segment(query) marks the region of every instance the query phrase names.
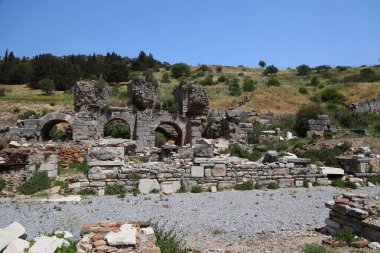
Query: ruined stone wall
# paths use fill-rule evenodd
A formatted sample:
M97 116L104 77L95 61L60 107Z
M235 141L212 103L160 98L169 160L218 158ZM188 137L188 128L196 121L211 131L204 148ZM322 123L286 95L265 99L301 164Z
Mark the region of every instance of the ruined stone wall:
M355 103L348 105L348 108L351 110L359 112L368 112L379 113L380 111L380 97L376 97L371 99L362 101L361 102Z

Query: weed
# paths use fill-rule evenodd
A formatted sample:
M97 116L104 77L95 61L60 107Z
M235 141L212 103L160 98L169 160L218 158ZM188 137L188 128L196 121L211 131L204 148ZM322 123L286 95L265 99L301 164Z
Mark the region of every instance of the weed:
M133 188L132 192L133 196L136 196L140 194L140 190L136 187L134 188Z
M141 177L136 171L133 171L128 177L128 179L136 181L142 178Z
M181 188L177 190L177 193L186 193L187 191L185 183L181 180L180 187Z
M154 229L157 240L156 239L156 244L160 249L162 253L188 253L191 251L185 247L185 244L183 238L178 235L176 231L175 233L174 227L169 230L165 230L164 226L160 226L156 223L157 224L153 224L153 229Z
M338 253L340 252L334 249L328 249L327 247L320 245L319 245L315 243L310 243L312 244L305 244L302 248L302 252L305 253Z
M160 190L156 188L153 189L149 192L155 194L156 194L160 192Z
M267 187L269 189L274 189L272 190L278 189L281 187L279 186L278 182L270 182Z
M6 188L6 184L7 186L5 179L4 179L0 177L0 191L1 191Z
M253 190L254 188L254 186L252 181L248 181L240 184L238 184L235 186L235 190L242 190L240 191Z
M30 195L42 190L49 189L51 186L51 180L48 176L47 171L42 171L44 172L38 172L36 173L29 179L23 184L16 189L21 193L26 195Z
M108 195L116 195L125 194L125 188L123 186L117 185L110 185L105 188L105 194Z
M191 191L191 193L199 193L203 192L203 188L202 190L201 186L197 185L196 186L192 186Z
M95 193L93 189L91 188L85 188L81 190L77 193L80 195L85 196L90 195L94 195Z
M332 186L342 188L349 188L356 189L357 187L355 183L353 182L343 180L339 178L338 179L334 179L331 184Z
M226 234L226 231L222 229L216 229L212 231L212 234L215 235L219 235Z
M376 185L376 184L380 184L380 175L376 175L374 176L370 176L367 178L367 182L368 182L372 183ZM1 190L1 186L0 188Z
M55 253L76 253L77 251L76 246L76 242L74 241L69 240L69 246L66 247L64 246L61 247L56 250Z
M350 229L343 229L342 231L337 234L334 238L336 240L342 241L348 243L346 244L350 244L358 239L354 232Z

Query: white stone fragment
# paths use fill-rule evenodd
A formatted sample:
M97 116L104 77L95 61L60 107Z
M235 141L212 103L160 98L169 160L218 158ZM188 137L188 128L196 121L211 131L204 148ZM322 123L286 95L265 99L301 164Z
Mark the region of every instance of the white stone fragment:
M131 229L127 229L117 232L110 232L105 236L106 242L107 240L108 245L113 246L120 246L135 245L136 243L136 237L137 229L135 228L129 228Z
M58 238L54 236L52 237L44 236L42 236L35 239L35 243L30 249L27 253L53 253L55 252L57 248L64 246L66 247L70 245L68 241L64 239Z
M139 182L139 189L142 194L147 194L151 192L153 190L160 190L160 186L157 180L155 179L140 179Z
M25 233L25 229L20 223L16 222L15 222L10 225L2 229L0 229L0 252L9 244L14 240L18 238L24 234Z
M143 233L143 234L148 235L154 234L154 232L153 228L149 226L150 227L144 228L141 229Z
M13 240L7 247L3 252L4 253L24 253L24 250L28 248L29 247L29 243L28 241L17 238L18 239Z

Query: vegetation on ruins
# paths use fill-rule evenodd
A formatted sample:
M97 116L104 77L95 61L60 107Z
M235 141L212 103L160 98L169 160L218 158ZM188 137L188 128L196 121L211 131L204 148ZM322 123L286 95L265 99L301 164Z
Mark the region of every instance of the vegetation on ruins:
M27 195L35 194L36 193L42 190L50 189L52 181L48 176L48 175L46 171L42 171L36 173L17 189L20 193Z
M358 188L356 184L354 182L348 181L343 180L339 178L335 179L334 179L331 184L332 186L342 188L347 188L356 189Z
M344 229L338 233L337 234L334 238L336 240L346 242L347 244L351 244L353 242L358 240L358 238L356 234L355 234L353 230L347 228L345 229Z
M351 144L350 144L346 142L342 144L334 146L333 148L315 149L309 149L305 151L295 153L299 157L307 158L310 158L313 163L322 163L327 166L332 166L339 167L339 165L335 157L340 156L351 148Z
M166 229L164 225L160 225L156 223L152 225L157 239L156 244L160 249L162 253L187 253L191 252L190 249L186 248L183 238L178 235L174 227L170 229Z
M0 191L4 190L6 187L6 180L1 177L0 178Z
M72 140L73 132L72 126L70 125L64 126L63 129L57 127L59 126L56 125L54 126L53 126L49 133L49 137L54 141L65 141Z
M254 185L252 181L246 181L248 182L244 182L240 184L238 184L235 186L235 190L242 190L240 191L252 190L254 189Z
M298 136L304 137L305 136L308 129L308 120L312 119L316 119L319 114L320 116L323 112L323 108L318 104L314 103L306 105L305 105L300 108L296 114L295 120L294 129Z
M302 248L302 252L305 253L338 253L340 252L334 249L330 249L325 246L320 245L315 243L310 243L312 244L305 244Z
M201 186L197 185L193 186L192 185L191 192L192 193L199 193L203 192L203 190Z
M116 120L106 124L104 128L104 136L110 136L114 138L120 138L129 139L131 135L131 133L129 125L127 123L120 121L116 121Z
M267 187L268 189L272 189L275 190L280 188L279 184L277 183L279 182L270 182Z

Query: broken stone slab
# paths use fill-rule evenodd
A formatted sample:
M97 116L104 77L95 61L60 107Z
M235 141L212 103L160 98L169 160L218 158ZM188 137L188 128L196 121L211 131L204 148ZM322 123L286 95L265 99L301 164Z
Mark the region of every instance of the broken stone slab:
M141 193L143 194L147 194L151 192L153 190L160 190L160 186L157 180L155 179L141 179L140 178L138 187Z
M191 176L193 177L197 177L199 178L204 177L205 173L204 171L204 167L202 166L192 166L191 169Z
M227 163L227 158L221 157L209 158L205 158L197 157L195 158L194 159L194 163L198 164L202 163L223 164Z
M109 232L105 237L106 240L109 246L122 246L135 245L136 243L136 239L137 229L133 227L129 227L117 232Z
M144 228L141 229L143 233L143 234L148 235L154 234L154 232L153 228L149 226L150 227Z
M344 170L340 168L328 167L320 167L322 174L329 175L341 175L343 176L344 174Z
M110 166L115 167L120 166L124 166L123 162L115 161L91 161L89 164L89 166L94 167L92 166L106 167Z
M279 156L278 155L276 151L272 150L268 151L264 156L264 159L263 157L262 163L272 163L278 161Z
M4 253L24 253L25 251L25 249L29 248L29 244L30 245L28 241L18 238L12 241L3 252Z
M64 239L55 237L56 236L50 237L46 236L42 236L35 239L35 242L28 252L29 253L54 253L57 249L58 248L63 247L61 246L67 247L70 245L68 241Z
M4 249L9 244L14 240L20 237L24 234L25 234L25 229L20 223L16 222L15 222L2 229L0 229L0 251Z
M358 208L353 208L348 211L348 215L352 216L359 219L366 219L369 215L370 214L366 211Z

